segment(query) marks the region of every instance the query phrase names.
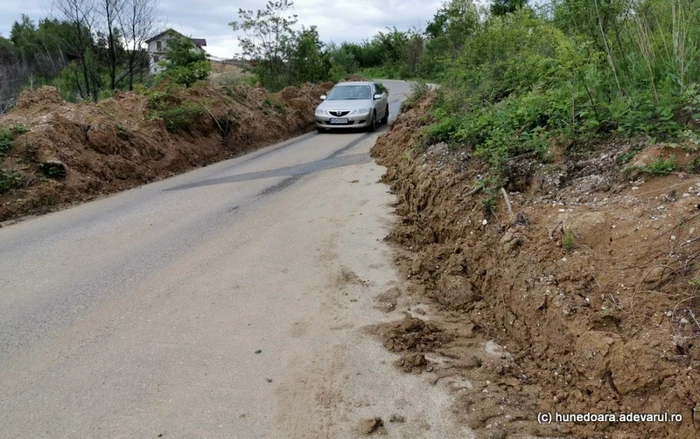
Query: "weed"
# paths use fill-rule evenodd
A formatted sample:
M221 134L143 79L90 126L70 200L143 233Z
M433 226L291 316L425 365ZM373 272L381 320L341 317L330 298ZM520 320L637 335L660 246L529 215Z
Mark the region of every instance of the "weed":
M287 111L286 104L283 102L279 100L270 97L266 97L264 101L263 107L271 108L276 110L282 113L286 113Z
M8 128L0 129L0 158L6 156L11 150L13 146L13 142L18 135L25 133L29 130L26 126L19 124L15 124Z
M643 150L644 146L643 144L638 144L631 148L626 152L620 155L617 161L621 164L626 164L632 160L637 154Z
M201 105L190 103L185 103L178 106L168 109L155 112L154 116L163 120L164 120L167 130L171 132L186 131L190 131L205 111Z
M401 104L402 112L410 108L427 95L430 89L430 87L424 82L419 82L411 85L411 92Z
M679 169L679 168L675 163L675 154L666 159L658 158L648 165L639 167L641 171L651 175L666 175Z
M118 137L123 140L129 140L132 138L132 134L130 130L126 127L124 125L118 124L116 126L116 132Z
M570 229L566 229L564 232L562 242L562 246L567 252L571 252L576 246L576 236L574 232Z
M494 194L489 194L484 198L482 200L482 206L485 216L492 216L496 212L497 204L497 198Z
M0 168L0 194L6 193L13 189L20 187L22 182L22 178L20 174L14 171L6 169Z

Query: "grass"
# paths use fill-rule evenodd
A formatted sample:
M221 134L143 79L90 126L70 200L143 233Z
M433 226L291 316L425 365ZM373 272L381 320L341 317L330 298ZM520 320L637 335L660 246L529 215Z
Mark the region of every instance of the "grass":
M263 107L271 108L276 110L282 113L286 113L287 111L286 104L283 102L276 99L270 97L266 97L263 104Z
M401 104L402 111L406 109L410 108L417 102L427 95L431 88L424 82L417 82L411 86L411 92Z
M574 250L576 246L576 236L571 229L566 229L564 232L562 242L562 246L568 253Z
M655 159L651 164L640 166L631 166L625 169L626 174L634 171L640 171L647 174L656 176L667 175L681 168L675 163L675 154L666 159L660 158Z

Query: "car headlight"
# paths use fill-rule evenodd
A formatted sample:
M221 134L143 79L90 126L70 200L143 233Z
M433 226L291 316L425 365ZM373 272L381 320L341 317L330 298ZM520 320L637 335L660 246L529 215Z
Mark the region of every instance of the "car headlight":
M366 108L368 109L360 109L352 110L350 114L356 114L360 115L369 114L371 110L371 108Z
M318 115L324 115L326 114L325 110L318 108L315 110L315 114Z

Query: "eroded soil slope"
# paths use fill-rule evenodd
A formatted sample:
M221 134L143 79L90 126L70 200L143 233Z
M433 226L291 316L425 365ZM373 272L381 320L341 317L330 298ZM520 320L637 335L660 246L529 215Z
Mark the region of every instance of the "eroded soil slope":
M55 88L47 87L23 93L15 110L0 119L0 130L13 133L11 142L5 141L5 147L0 156L0 221L45 212L65 204L83 201L102 195L122 190L240 154L257 147L284 140L311 130L314 126L313 109L319 103L318 98L332 87L332 82L318 85L306 84L300 88L288 88L277 94L269 94L265 89L243 86L217 88L202 84L189 89L152 91L146 96L134 93L117 93L115 97L96 104L74 104L63 101Z
M401 220L389 238L404 247L398 259L406 276L414 281L415 302L429 300L438 311L426 324L413 318L390 328L385 347L410 354L398 365L413 373L433 369L421 354L435 351L434 343L449 345L479 335L505 346L510 361L486 372L468 350L452 349L449 354L461 367L454 368L468 380L487 380L493 387L465 386L454 409L482 437L514 438L532 435L539 437L697 438L700 425L700 322L700 275L697 267L700 244L700 179L690 171L697 155L691 148L660 146L648 147L625 166L621 157L633 148L629 142L569 146L556 151L549 165L525 156L511 162L508 198L513 210L509 213L502 193L477 192L477 180L486 170L468 149L452 150L441 143L419 153L412 147L431 101L429 96L398 117L391 130L379 139L372 153L388 169L385 178L399 198L397 210ZM539 426L535 418L538 411L568 413L682 413L681 423L563 423ZM629 166L648 167L671 154L686 171L657 176L622 169ZM500 394L487 415L478 409L489 391Z

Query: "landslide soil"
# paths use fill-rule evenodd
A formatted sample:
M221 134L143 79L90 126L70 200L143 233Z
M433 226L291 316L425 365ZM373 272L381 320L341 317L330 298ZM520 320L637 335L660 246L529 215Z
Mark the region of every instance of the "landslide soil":
M698 266L700 243L700 179L691 172L697 156L695 149L657 145L646 148L624 165L623 155L631 156L636 142L625 140L557 146L548 164L524 155L509 163L511 215L500 192L486 193L472 190L486 169L467 147L452 149L441 143L419 151L414 146L433 98L428 96L405 110L371 150L378 163L389 168L384 178L398 198L397 212L401 220L387 239L399 244L396 260L411 284L413 304L430 303L431 313L415 313L399 322L377 329L387 349L403 354L396 366L413 373L432 373L436 381L445 376L446 359L451 376L458 374L468 383L456 389L455 413L482 438L560 437L634 439L699 437L700 424L700 292ZM582 413L682 413L681 423L566 423L537 425L537 412ZM654 177L638 170L671 155L684 170ZM495 358L483 355L484 351L497 352Z
M15 109L0 119L0 129L21 126L28 128L28 132L18 133L13 142L12 149L0 162L3 171L14 175L16 180L11 190L0 190L0 222L31 214L40 214L67 205L123 190L241 154L256 148L284 140L312 130L314 126L313 111L319 96L328 92L334 83L306 84L299 88L289 87L276 94L269 94L265 89L247 86L215 87L202 83L188 89L162 90L161 104L165 102L173 108L188 107L197 109L183 127L168 127L148 97L132 92L116 93L114 97L97 103L70 103L63 101L57 89L48 87L23 92Z

